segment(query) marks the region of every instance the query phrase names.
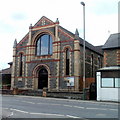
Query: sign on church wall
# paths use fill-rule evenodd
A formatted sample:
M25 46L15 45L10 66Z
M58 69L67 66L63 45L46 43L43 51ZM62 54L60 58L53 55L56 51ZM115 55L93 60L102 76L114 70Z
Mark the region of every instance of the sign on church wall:
M67 86L72 86L70 87L74 86L74 77L66 77L67 82Z

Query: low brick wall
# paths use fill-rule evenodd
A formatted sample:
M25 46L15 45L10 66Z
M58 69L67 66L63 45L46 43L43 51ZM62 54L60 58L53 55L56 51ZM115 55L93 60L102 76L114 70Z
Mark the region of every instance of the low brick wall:
M73 99L82 99L83 94L79 92L47 92L47 97L51 97L60 98Z
M22 95L35 96L42 96L42 93L44 92L40 91L30 90L19 90L18 95Z
M41 91L27 90L7 90L3 89L5 90L0 90L0 94L11 95L22 95L35 96L42 96L43 92Z
M41 91L27 90L19 90L18 94L21 95L37 96L41 96L42 98L42 96L47 97L62 98L69 99L82 99L83 94L80 92L63 92L57 91L59 92L52 91L52 92L45 90L47 91Z
M42 91L28 90L18 90L17 95L21 95L32 96L39 96L43 97L41 96L48 97L58 98L73 99L79 99L77 100L82 99L83 95L83 93L81 92L65 92L57 91L59 92L52 91L54 92L46 91L46 94L44 90L44 92ZM13 95L14 92L11 90L5 90L1 93L4 94L9 94Z
M12 95L12 90L5 89L1 89L0 92L0 94Z

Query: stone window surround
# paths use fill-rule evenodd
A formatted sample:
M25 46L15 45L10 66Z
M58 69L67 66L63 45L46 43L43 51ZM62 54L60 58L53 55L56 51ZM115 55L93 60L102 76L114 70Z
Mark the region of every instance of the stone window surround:
M67 45L68 46L64 46L63 49L63 76L71 76L72 72L72 59L71 61L72 58L71 53L72 49L71 46ZM69 60L70 60L69 63L69 75L66 75L66 50L69 49L69 55L70 53Z

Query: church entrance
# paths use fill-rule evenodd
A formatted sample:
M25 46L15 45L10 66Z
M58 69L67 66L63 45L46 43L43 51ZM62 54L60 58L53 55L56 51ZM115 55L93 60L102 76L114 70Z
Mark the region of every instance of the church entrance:
M43 69L40 69L38 76L38 89L43 89L44 87L48 88L48 72L45 68L41 68Z

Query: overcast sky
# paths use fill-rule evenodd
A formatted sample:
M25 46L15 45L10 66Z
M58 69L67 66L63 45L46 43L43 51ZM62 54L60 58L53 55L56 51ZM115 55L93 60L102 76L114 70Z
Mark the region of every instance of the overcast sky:
M0 5L1 3L0 12L0 56L1 54L0 63L0 69L4 69L4 68L8 67L7 63L12 61L13 49L13 45L15 38L16 38L18 42L25 36L29 29L29 26L32 22L33 26L42 16L45 16L55 22L57 17L58 18L59 18L60 25L70 31L74 33L75 33L76 28L77 28L79 32L79 36L83 38L83 8L81 4L80 3L82 0L1 0ZM119 0L83 0L83 2L85 2L86 6L86 40L90 43L94 45L103 45L106 41L108 38L110 34L117 33L118 31L118 4Z

